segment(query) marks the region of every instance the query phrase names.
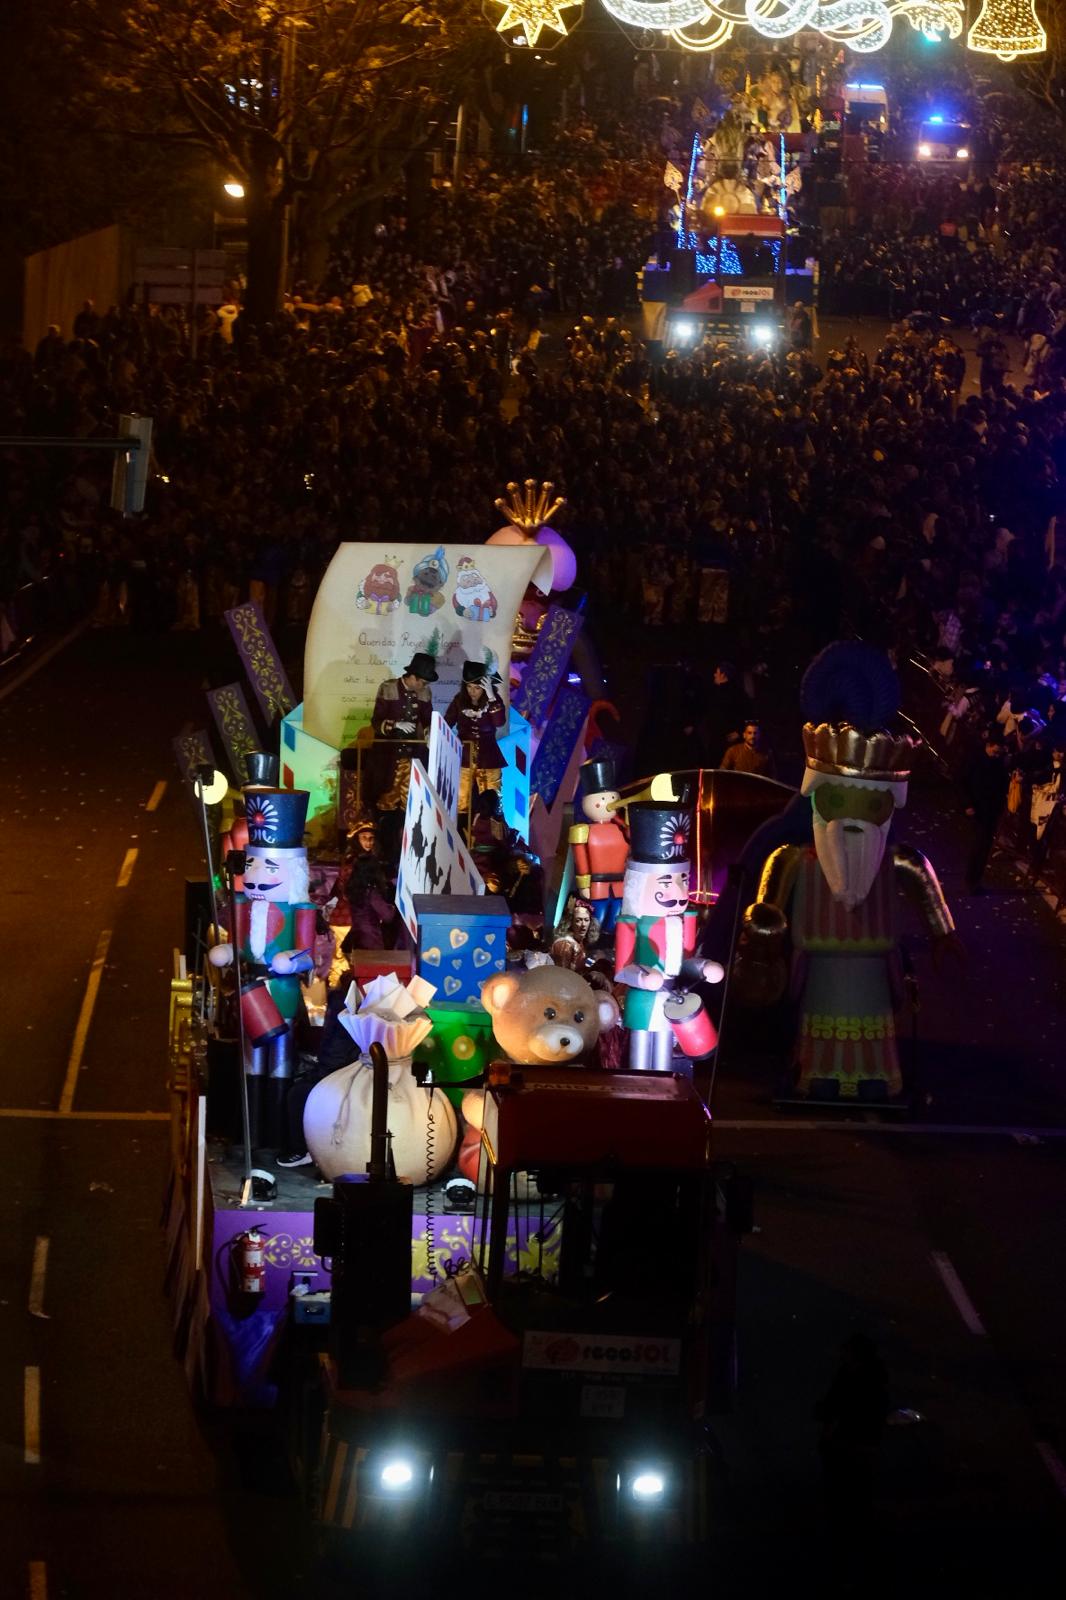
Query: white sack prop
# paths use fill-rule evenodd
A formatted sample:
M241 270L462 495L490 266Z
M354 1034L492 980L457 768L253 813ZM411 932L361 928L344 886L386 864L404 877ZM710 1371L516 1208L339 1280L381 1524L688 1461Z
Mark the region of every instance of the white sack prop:
M304 1108L304 1131L307 1147L325 1178L331 1181L346 1173L365 1174L370 1157L370 1147L373 1071L368 1061L362 1060L329 1075L313 1088ZM451 1162L457 1138L457 1117L450 1102L440 1089L432 1091L419 1086L412 1075L410 1059L389 1061L389 1081L387 1127L392 1136L391 1145L397 1176L418 1186L435 1180Z
M423 1009L435 993L435 987L416 974L403 986L394 974L386 973L374 979L361 994L354 981L350 988L344 1006L338 1014L338 1021L361 1050L367 1052L373 1042L381 1044L390 1060L410 1056L431 1030L432 1022Z

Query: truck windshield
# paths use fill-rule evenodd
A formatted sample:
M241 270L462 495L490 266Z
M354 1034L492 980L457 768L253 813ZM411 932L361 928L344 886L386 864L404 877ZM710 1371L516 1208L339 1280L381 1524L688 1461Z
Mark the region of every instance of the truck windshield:
M595 1181L585 1173L546 1171L510 1175L505 1240L491 1237L488 1198L481 1211L474 1253L487 1272L490 1255L502 1250L501 1299L511 1304L527 1295L539 1301L545 1293L561 1305L601 1308L607 1315L622 1306L631 1321L635 1301L670 1317L684 1317L693 1300L701 1274L704 1180L697 1174L630 1172L609 1181Z

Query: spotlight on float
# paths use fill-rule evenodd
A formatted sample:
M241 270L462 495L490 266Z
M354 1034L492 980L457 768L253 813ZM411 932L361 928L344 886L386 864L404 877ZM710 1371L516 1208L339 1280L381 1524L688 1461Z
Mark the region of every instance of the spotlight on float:
M228 778L221 772L209 765L197 767L193 785L196 798L207 805L218 804L227 794L229 786Z

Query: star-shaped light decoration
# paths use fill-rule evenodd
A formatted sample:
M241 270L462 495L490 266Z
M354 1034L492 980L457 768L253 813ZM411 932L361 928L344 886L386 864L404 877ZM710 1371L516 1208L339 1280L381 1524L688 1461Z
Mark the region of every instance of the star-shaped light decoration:
M513 29L520 29L524 35L526 44L531 47L536 45L544 28L552 29L562 37L568 36L568 27L562 12L582 5L584 0L492 0L493 5L504 5L504 12L496 26L496 31L503 34Z

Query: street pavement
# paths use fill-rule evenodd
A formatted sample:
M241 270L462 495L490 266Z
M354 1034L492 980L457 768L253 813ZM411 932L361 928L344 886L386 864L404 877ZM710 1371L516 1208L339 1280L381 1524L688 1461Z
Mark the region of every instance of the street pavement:
M1064 931L1045 903L994 861L985 898L961 893L965 827L950 793L931 779L917 784L902 830L938 862L969 953L965 966L935 972L911 931L921 982L918 1123L845 1122L774 1109L774 1069L758 1051L732 1050L716 1085L717 1153L756 1178L756 1225L741 1259L737 1406L716 1425L730 1473L706 1570L679 1593L713 1596L777 1595L783 1582L805 1594L1057 1596L1066 1546L1065 1286ZM255 1427L198 1414L172 1352L159 1217L167 1170L166 1017L172 949L181 936L183 880L201 870L197 827L174 770L169 740L184 727L207 724L203 687L238 675L227 641L212 634L151 637L85 632L0 702L3 851L0 916L6 962L0 1025L0 1147L10 1219L0 1238L0 1597L180 1600L300 1594L294 1511L276 1455ZM856 1556L823 1507L812 1409L831 1378L840 1341L856 1328L874 1335L890 1370L893 1404L921 1412L922 1422L890 1430L882 1452L876 1535ZM95 958L100 982L79 1063L75 1049Z

